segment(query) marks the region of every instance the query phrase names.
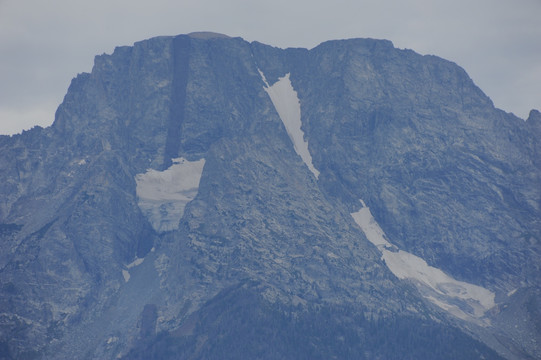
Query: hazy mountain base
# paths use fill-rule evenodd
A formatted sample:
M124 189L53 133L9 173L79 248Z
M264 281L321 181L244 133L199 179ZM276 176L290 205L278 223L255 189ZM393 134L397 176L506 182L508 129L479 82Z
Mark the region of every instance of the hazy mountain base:
M403 316L394 316L389 318L373 316L365 318L362 307L347 307L332 305L286 307L268 302L260 295L261 291L255 283L245 283L222 291L195 313L190 315L179 328L152 335L152 321L141 321L141 335L136 345L123 359L272 359L441 359L502 359L494 351L455 328L433 321Z

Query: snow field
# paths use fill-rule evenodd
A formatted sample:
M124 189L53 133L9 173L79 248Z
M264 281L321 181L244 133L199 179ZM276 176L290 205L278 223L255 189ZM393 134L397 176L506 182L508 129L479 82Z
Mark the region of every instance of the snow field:
M284 125L297 153L315 176L317 180L320 173L314 166L312 162L312 158L308 148L308 143L304 139L304 133L301 128L301 113L300 102L298 98L297 93L293 88L290 79L290 72L280 79L270 87L263 73L259 70L261 77L266 85L264 89L269 96Z
M149 220L154 229L158 232L162 232L177 229L187 203L194 199L198 192L199 184L205 162L204 158L193 162L181 158L173 159L173 164L167 169L163 171L159 171L151 169L144 173L136 175L135 179L137 184L136 191L139 206L143 213Z
M428 265L422 258L398 249L385 239L384 233L373 217L369 209L361 199L363 207L351 215L365 234L368 240L376 246L382 253L382 258L387 266L397 278L412 280L423 296L441 308L464 320L478 319L482 317L486 311L494 306L494 293L482 287L456 280L439 269Z

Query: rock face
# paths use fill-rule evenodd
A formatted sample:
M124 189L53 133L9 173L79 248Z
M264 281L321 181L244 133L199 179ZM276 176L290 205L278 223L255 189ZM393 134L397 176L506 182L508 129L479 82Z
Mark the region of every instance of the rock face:
M0 359L50 359L305 358L428 359L487 358L528 359L541 357L540 303L541 267L541 115L533 110L527 122L497 109L460 67L442 59L395 48L389 41L360 39L326 42L313 49L281 49L207 32L146 40L96 58L92 73L75 77L51 127L0 138Z

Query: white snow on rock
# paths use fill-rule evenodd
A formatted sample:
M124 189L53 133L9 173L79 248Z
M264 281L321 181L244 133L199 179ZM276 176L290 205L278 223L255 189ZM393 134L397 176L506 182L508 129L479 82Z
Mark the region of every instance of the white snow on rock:
M293 88L290 79L290 73L286 74L270 87L260 69L259 72L266 86L264 88L271 100L282 121L298 155L299 155L317 179L319 176L319 172L314 166L312 162L312 158L308 148L308 143L304 139L304 134L301 128L301 113L300 102L298 98L297 93Z
M400 279L407 279L413 282L423 296L439 307L464 320L477 320L483 317L484 313L495 305L494 298L494 293L482 287L456 280L439 269L428 265L422 258L398 249L387 240L383 231L373 217L369 209L361 199L363 206L358 212L350 214L365 234L368 240L374 244L381 252L383 260L392 273Z
M143 213L149 220L154 229L158 232L163 232L177 229L187 203L194 199L198 192L199 184L205 162L204 159L192 162L186 160L182 158L173 159L173 163L168 169L161 171L150 169L146 172L141 174L137 174L135 178L137 186L136 191L138 199L138 204Z
M386 247L390 247L392 246L386 239L383 231L373 217L368 207L363 207L357 212L351 214L356 223L360 226L368 240L379 248L381 246ZM361 201L364 206L364 203L361 199Z
M143 263L144 259L145 258L136 258L133 262L125 266L128 268L126 269L130 269L136 266L138 266Z
M126 269L122 269L122 274L125 281L126 282L128 282L130 280L131 276L129 269L138 266L144 262L144 258L139 258L135 257L137 258L131 263L127 265L126 264Z
M130 278L130 274L129 271L123 269L122 272L122 274L124 278L125 282L128 282Z

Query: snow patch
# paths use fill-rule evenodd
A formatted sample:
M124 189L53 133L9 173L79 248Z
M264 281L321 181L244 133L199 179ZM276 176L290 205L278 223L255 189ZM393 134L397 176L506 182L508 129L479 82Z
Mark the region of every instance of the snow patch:
M327 252L327 256L330 258L335 259L340 259L338 258L340 257L335 254L331 252Z
M380 248L380 246L388 247L393 246L386 239L383 231L373 217L368 207L362 207L358 212L350 214L355 221L361 228L370 242ZM364 204L364 202L361 203Z
M136 258L133 262L127 265L126 264L126 269L123 269L122 272L123 277L125 281L126 282L128 282L130 280L131 276L128 270L134 267L138 266L143 263L144 259L145 258Z
M122 274L124 278L125 282L128 282L130 278L130 274L129 271L123 269L122 272Z
M409 279L414 283L423 296L439 307L464 320L478 319L482 317L486 311L494 306L494 293L482 287L456 280L439 269L428 265L425 260L417 256L401 250L387 240L383 231L373 217L368 207L363 207L357 212L351 214L354 220L366 235L367 239L377 247L382 254L382 259L394 275L400 279ZM365 205L362 199L361 204Z
M318 179L320 173L314 166L312 162L312 158L308 148L308 143L304 139L304 133L301 128L301 113L300 102L298 98L297 93L293 88L290 79L290 72L280 79L270 87L263 73L258 69L259 72L265 84L264 89L269 96L284 125L297 153L308 167L313 174Z
M135 260L131 263L126 266L128 268L126 269L131 269L131 268L139 265L143 263L144 259L145 258L136 258L136 260Z
M515 289L514 289L508 292L507 295L509 297L510 297L515 294L518 289L519 288Z
M178 229L179 222L184 213L185 206L197 195L200 181L205 161L204 159L192 162L182 158L173 159L173 163L168 169L161 171L150 169L145 173L137 174L135 178L137 186L136 191L138 199L138 204L142 212L149 220L154 229L158 232L163 232Z

